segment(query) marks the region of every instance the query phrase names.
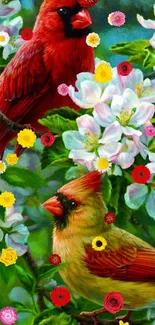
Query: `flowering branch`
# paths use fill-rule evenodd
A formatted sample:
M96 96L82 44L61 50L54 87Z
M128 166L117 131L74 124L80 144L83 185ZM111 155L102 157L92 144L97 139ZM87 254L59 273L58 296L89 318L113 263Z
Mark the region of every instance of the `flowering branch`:
M94 320L91 318L87 318L84 316L80 315L72 314L73 319L75 319L81 323L81 325L94 325ZM119 321L117 320L98 320L97 325L118 325L119 323ZM137 325L144 324L148 324L148 320L144 319L143 319L136 321L130 320L130 325Z

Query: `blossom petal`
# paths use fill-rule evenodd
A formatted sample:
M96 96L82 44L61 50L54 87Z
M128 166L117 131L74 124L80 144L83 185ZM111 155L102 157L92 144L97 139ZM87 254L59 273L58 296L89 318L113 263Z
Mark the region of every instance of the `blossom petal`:
M115 163L119 165L124 169L129 168L134 162L135 156L131 153L133 152L123 152L119 154L114 161Z
M142 15L137 14L137 19L140 24L145 28L150 29L155 29L155 21L151 20L152 19L145 20Z
M0 228L0 243L3 239L3 235L4 236L3 232Z
M130 121L130 123L138 127L142 125L148 121L153 117L155 111L154 106L154 105L148 102L141 102L138 106L135 112L131 118Z
M78 74L77 73L77 77L76 84L75 84L77 89L80 90L81 88L81 82L85 81L86 80L93 80L94 76L92 73L87 72L83 72Z
M148 151L149 160L152 162L155 162L155 153L153 152Z
M22 256L23 255L27 252L28 248L28 246L26 245L22 245L15 242L11 239L10 235L6 234L5 236L5 240L7 247L11 247L15 250L16 250L18 256Z
M101 94L101 87L97 83L93 81L86 80L81 83L81 88L82 98L86 100L87 103L92 103L92 107L100 100Z
M77 131L66 131L62 134L62 138L65 146L68 150L77 149L81 149L85 148L84 141L84 137Z
M94 109L93 114L96 120L99 124L100 125L104 127L105 127L112 123L116 120L114 115L112 113L110 107L103 102L99 102L101 103L96 104Z
M138 210L140 206L144 204L147 198L148 194L148 189L146 185L144 184L132 184L127 187L127 190L124 196L125 201L128 207L132 208L130 209Z
M95 159L96 157L95 153L88 152L84 150L71 150L70 155L69 153L69 158L71 158L76 161L79 159L85 161L87 161Z
M151 216L155 221L155 190L151 190L150 195L149 193L148 197L145 207L146 205L146 209L150 217Z
M77 119L77 123L79 130L80 134L84 135L88 133L89 134L96 134L100 136L100 134L101 130L99 125L96 121L95 118L87 114L86 114L78 118Z
M123 106L123 97L118 95L114 95L112 101L111 105L111 109L112 113L116 116L120 116L119 115Z
M131 127L127 126L126 127L122 127L123 133L127 136L138 136L138 137L142 135L142 132L139 130L137 130Z
M153 48L155 48L155 32L150 40L150 43Z
M150 162L152 163L149 163L145 166L150 170L151 174L155 174L155 162Z
M103 143L103 144L107 142L116 142L120 140L121 138L122 133L122 129L120 125L116 120L115 122L111 124L107 127L106 128L101 139L100 138L99 143Z
M98 152L101 157L105 155L105 157L109 158L111 160L115 158L117 154L121 151L122 147L122 144L118 142L108 142L102 146L99 147Z
M108 102L111 101L114 95L119 95L120 92L118 87L113 85L110 85L106 87L102 95L100 100L104 102Z
M134 91L128 88L126 89L125 90L123 94L123 108L128 110L132 110L130 109L137 107L139 103L139 99L138 97Z

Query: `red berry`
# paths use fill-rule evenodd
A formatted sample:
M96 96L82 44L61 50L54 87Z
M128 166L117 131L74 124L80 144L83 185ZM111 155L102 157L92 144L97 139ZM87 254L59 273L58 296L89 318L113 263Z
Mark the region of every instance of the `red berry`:
M21 33L21 36L25 41L30 40L31 40L33 36L33 31L29 28L25 28L27 29L23 29Z
M117 65L117 71L119 75L124 76L128 76L131 72L133 68L131 64L127 61L124 61Z
M57 266L60 264L61 264L61 257L57 254L52 254L49 259L49 261L52 265Z
M132 177L135 182L140 184L144 184L149 180L151 175L150 171L146 166L140 165L136 167L135 167L132 172Z
M109 212L104 215L104 219L105 223L109 224L114 223L116 219L116 215L112 212Z
M50 147L55 141L55 138L53 134L49 132L44 134L43 134L40 139L41 140L41 144L44 146Z
M52 303L56 306L61 307L67 305L70 301L70 293L66 288L62 287L58 287L54 289L53 290L50 295Z

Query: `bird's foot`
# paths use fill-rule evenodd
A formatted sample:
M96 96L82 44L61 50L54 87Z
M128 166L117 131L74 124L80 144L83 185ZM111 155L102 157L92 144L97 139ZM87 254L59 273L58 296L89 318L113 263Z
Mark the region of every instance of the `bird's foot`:
M34 131L36 130L31 126L33 125L30 124L24 124L23 127L23 129L28 129Z
M128 322L132 313L132 311L128 311L126 315L120 316L115 318L115 321L116 319L119 323L119 321Z

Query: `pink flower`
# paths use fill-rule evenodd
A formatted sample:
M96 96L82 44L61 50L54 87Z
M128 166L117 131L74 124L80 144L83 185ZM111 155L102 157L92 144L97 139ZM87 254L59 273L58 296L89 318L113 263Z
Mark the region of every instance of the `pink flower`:
M68 93L68 86L65 84L60 84L57 89L58 93L63 96L66 96Z
M148 136L155 136L155 127L152 125L148 125L150 126L147 126L145 130L145 134Z
M17 311L13 308L8 306L3 308L0 311L0 321L5 325L11 325L15 324L18 318L18 316Z
M119 27L123 25L124 25L126 17L124 13L119 11L115 11L117 12L111 12L113 13L109 14L108 19L109 24L115 26Z

